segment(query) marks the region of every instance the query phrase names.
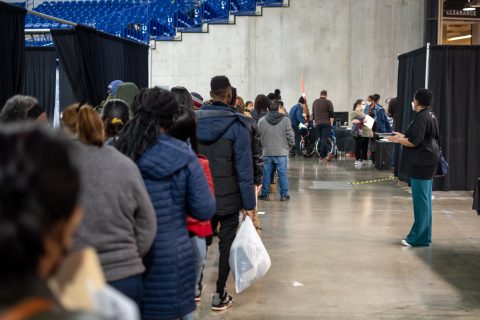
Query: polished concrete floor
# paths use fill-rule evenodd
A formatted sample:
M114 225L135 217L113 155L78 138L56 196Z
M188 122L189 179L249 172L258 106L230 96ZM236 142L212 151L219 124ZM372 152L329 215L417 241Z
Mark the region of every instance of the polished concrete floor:
M428 248L408 248L400 246L400 240L409 232L413 219L411 199L407 186L401 182L389 180L363 184L349 184L353 182L391 178L392 173L369 168L355 169L351 160L337 160L330 163L319 162L318 158L307 159L295 158L289 162L290 202L271 201L259 203L263 228L262 237L272 261L272 266L266 277L240 294L234 294L233 278L229 279L229 289L237 301L233 307L220 313L210 312L211 296L215 288L218 248L215 243L209 252L205 273L206 289L194 319L480 319L480 218L471 210L472 200L470 192L434 192L433 209L433 244Z

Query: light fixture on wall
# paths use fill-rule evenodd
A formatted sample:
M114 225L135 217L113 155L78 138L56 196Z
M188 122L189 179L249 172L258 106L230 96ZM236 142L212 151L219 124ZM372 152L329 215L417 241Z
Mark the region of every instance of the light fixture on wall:
M471 5L471 0L467 0L467 2L464 6L463 11L474 11L477 9Z
M466 35L462 36L458 36L446 39L448 40L446 41L456 41L461 40L468 39L472 38L472 35Z

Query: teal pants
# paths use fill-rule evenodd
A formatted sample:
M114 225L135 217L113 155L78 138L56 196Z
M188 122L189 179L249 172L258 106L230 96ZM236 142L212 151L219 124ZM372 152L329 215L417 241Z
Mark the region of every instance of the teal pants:
M425 180L410 178L412 192L414 215L414 223L410 232L406 239L409 244L413 246L427 246L431 243L432 225L432 185L433 179Z

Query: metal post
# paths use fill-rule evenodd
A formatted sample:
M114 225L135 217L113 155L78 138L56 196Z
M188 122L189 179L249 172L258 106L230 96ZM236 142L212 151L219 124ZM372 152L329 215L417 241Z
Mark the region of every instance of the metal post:
M30 14L43 18L55 21L60 23L69 25L73 26L77 26L77 23L72 22L67 20L62 19L48 15L38 12L28 9L27 8L27 12Z
M429 67L430 49L430 43L427 43L426 52L426 58L425 75L425 88L428 89L429 83Z

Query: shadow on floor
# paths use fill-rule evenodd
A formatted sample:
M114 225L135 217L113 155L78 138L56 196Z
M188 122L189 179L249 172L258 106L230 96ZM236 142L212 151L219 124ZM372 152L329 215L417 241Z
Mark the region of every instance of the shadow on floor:
M417 256L435 272L457 290L462 296L462 304L468 308L480 309L480 252L473 249L469 250L465 247L461 249L445 247L434 246L423 248L415 248Z

